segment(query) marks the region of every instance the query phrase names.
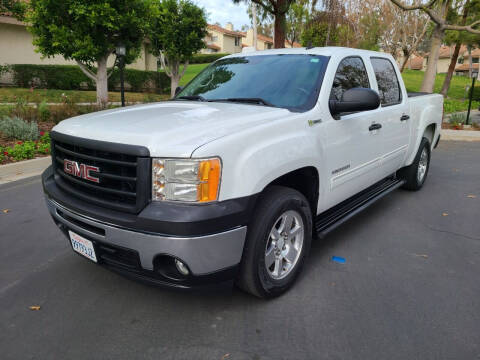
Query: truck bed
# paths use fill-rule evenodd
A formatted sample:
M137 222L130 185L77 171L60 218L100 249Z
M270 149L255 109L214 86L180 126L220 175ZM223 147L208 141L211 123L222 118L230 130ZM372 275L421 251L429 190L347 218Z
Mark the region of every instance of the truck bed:
M424 92L407 92L408 97L411 98L421 96L427 95L431 95L430 93Z

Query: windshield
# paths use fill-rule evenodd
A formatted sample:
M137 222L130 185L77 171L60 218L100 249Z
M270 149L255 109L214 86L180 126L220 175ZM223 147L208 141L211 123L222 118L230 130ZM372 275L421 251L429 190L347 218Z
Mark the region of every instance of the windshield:
M236 57L219 60L207 67L196 77L176 96L176 100L182 99L204 101L224 101L254 103L261 105L274 106L292 110L303 111L311 109L316 102L327 63L329 58L324 56L297 54L290 54L286 55L267 55Z

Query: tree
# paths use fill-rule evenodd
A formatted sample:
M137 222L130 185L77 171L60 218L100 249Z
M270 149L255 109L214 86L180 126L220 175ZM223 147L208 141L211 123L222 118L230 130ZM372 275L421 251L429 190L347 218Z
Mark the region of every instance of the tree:
M19 19L22 19L24 15L26 8L26 4L24 1L16 0L0 0L0 13L9 13L13 15L15 17Z
M461 31L466 31L475 34L480 34L480 19L473 20L472 22L467 25L463 25L449 24L447 20L449 10L452 0L430 0L426 3L414 4L410 5L405 3L401 0L390 0L397 6L406 11L420 10L427 14L435 25L432 34L431 46L428 58L427 68L424 76L421 88L421 92L433 92L434 85L436 74L436 68L438 60L440 47L444 39L446 30Z
M286 38L292 48L294 43L299 41L303 30L310 17L309 8L309 0L297 0L297 2L293 3L290 8L287 14L286 27Z
M465 43L470 43L466 37L472 38L470 37L474 34L469 34L464 32L452 31L447 31L445 38L447 44L455 44L454 50L444 82L440 93L446 98L448 92L453 75L458 59L461 47ZM470 0L467 0L465 4L464 3L463 14L459 20L461 25L465 25L466 24L471 5ZM459 16L456 13L455 16Z
M430 20L428 16L423 13L419 10L413 11L404 11L390 2L384 2L380 14L380 20L384 25L380 40L381 47L384 51L389 52L396 60L400 53L404 56L400 65L400 70L402 73L412 54L417 51L418 47L424 39L428 29Z
M145 38L146 30L153 12L153 0L99 0L95 1L73 0L31 0L27 20L30 25L29 29L34 37L33 43L41 54L47 57L61 55L66 59L70 59L76 61L82 71L96 83L98 105L104 107L108 102L108 79L112 72L108 73L107 64L108 59L119 43L125 44L127 50L126 63L131 63L139 54L142 43ZM95 63L97 67L96 72L94 68Z
M287 25L287 20L286 15L290 8L290 7L295 0L250 0L257 4L266 12L270 14L275 17L274 26L274 48L284 48L285 46L286 35ZM233 0L234 3L238 3L246 0Z
M207 34L206 28L207 24L206 16L204 10L198 7L189 0L163 0L158 4L159 10L159 15L151 28L149 35L152 45L151 52L160 59L162 67L171 79L171 96L175 96L175 92L181 78L184 74L193 55L201 49L205 47L204 38ZM182 71L179 69L183 65Z

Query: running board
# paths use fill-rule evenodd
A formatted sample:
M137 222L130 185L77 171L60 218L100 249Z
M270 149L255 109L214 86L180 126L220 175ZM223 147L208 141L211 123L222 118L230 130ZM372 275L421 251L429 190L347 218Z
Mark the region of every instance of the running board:
M357 214L364 210L369 206L389 193L402 186L406 181L392 178L387 178L377 183L356 195L346 200L332 208L320 214L316 217L315 224L316 231L319 238L323 238L330 232Z

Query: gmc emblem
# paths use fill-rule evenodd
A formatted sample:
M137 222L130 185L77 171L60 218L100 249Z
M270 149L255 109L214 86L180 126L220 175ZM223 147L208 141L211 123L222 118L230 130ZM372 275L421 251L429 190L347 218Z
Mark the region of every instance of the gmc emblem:
M99 178L89 175L91 171L98 173L101 171L98 167L81 164L77 162L65 159L64 160L64 172L71 175L90 181L97 183L100 182Z

